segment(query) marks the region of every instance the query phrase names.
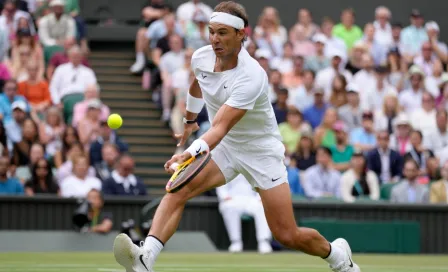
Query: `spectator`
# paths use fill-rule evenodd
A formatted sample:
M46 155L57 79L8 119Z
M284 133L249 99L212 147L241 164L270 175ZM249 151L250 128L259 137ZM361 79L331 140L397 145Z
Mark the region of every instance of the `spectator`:
M310 70L305 70L302 74L302 83L297 89L294 93L295 97L291 97L289 100L289 104L295 106L298 110L303 111L310 107L314 104L314 87L315 73Z
M277 101L272 105L277 122L279 124L286 122L287 118L288 108L287 102L289 94L288 95L288 90L284 88L282 88L278 90L277 95Z
M387 59L387 66L389 71L388 80L392 86L393 86L398 90L396 91L400 91L403 89L406 77L407 71L407 66L408 67L404 58L402 57L398 48L393 48L388 52Z
M68 157L67 154L74 143L78 143L79 141L79 137L76 129L70 126L69 126L67 127L66 127L62 135L62 148L55 153L54 157L54 161L56 168L59 168L63 163L67 161Z
M422 100L422 96L424 91L424 80L425 74L418 66L414 65L409 69L409 73L411 85L409 89L406 89L401 92L398 97L400 104L403 108L405 112L410 113L415 110L421 107Z
M347 100L347 104L341 106L338 110L338 116L340 120L344 122L348 129L350 131L360 126L362 122L362 110L360 104L360 94L359 96L360 91L358 86L353 83L347 84L347 95L346 93Z
M199 11L203 13L206 18L210 18L211 14L212 14L213 10L211 7L199 0L190 0L180 5L177 9L176 15L182 26L184 27L188 24L187 23L192 21L193 20L195 11Z
M413 9L410 16L411 25L410 25L402 30L401 33L400 39L403 45L406 49L406 52L402 52L408 58L413 58L418 52L422 46L423 42L427 41L428 37L426 31L424 27L424 19L422 15L418 9Z
M135 163L133 159L128 155L124 155L119 158L114 171L112 172L111 177L104 182L104 194L109 195L127 195L129 196L134 195L139 195L143 196L147 194L145 186L142 180L138 177L134 175Z
M288 181L291 193L294 196L304 196L304 193L305 194L300 182L300 174L301 174L298 168L297 167L297 163L293 157L288 157L285 159L285 163L288 177Z
M73 158L73 173L69 176L65 178L60 184L61 194L64 197L72 197L83 198L87 197L88 192L93 189L101 190L102 185L100 180L93 176L88 176L89 166L88 157L81 155Z
M306 121L311 125L313 129L317 128L321 123L325 113L328 109L328 105L324 102L324 90L321 88L316 88L313 90L314 96L314 101L313 105L307 108L303 114L305 122Z
M393 44L392 31L392 27L390 23L391 16L392 18L391 12L387 7L383 6L380 6L376 8L375 13L375 20L373 24L375 28L375 39L378 43L387 48L388 48Z
M263 69L268 73L270 69L270 65L269 64L270 60L272 57L270 51L265 49L257 49L255 53L255 58Z
M4 194L11 195L20 195L24 194L24 189L22 185L19 180L13 177L8 177L9 160L8 158L3 156L4 157L0 157L0 195Z
M367 161L368 169L372 170L379 178L381 184L384 184L398 181L402 172L402 158L399 153L389 147L390 143L390 138L389 133L385 130L378 132L377 137L377 147L367 153Z
M33 143L31 146L29 153L29 161L27 165L22 165L16 168L15 171L15 176L23 183L31 178L33 165L40 159L45 157L45 151L43 146L39 143ZM14 169L17 165L14 165L13 168Z
M62 51L64 43L68 40L72 40L76 38L76 24L74 19L70 15L64 14L64 1L60 0L52 0L50 5L52 12L40 19L39 24L39 38L44 47L45 52L45 56L46 62L51 58L52 54L58 51Z
M428 78L428 80L433 81L436 83L439 90L439 94L443 93L443 89L439 88L441 87L441 84L446 83L443 81L445 81L448 75L448 73L444 71L444 65L440 59L436 59L434 62L432 69L432 76L431 74Z
M72 174L73 170L73 162L75 158L81 156L85 156L85 152L82 145L78 142L76 142L71 145L67 151L66 158L67 158L61 166L57 168L56 177L59 184L66 178ZM87 175L90 177L95 177L96 175L95 169L93 167L89 167Z
M349 50L356 41L362 38L363 33L360 27L354 24L355 22L355 13L353 9L346 9L342 11L341 18L341 23L337 24L333 29L333 35L342 39L345 43L345 44Z
M209 38L208 40L209 35L208 26L209 18L205 14L198 10L194 14L191 22L188 22L186 26L185 36L186 42L187 47L195 50L209 44Z
M39 125L39 134L40 142L46 147L45 152L48 156L53 157L56 153L56 152L62 148L62 138L64 133L65 127L63 120L62 115L58 108L54 107L50 107L46 113L45 120L46 121L42 121L38 118L34 118Z
M419 166L420 172L418 173L422 176L426 174L427 165L426 164L428 159L432 157L434 157L434 153L430 150L424 148L422 142L423 144L423 136L422 132L418 130L415 130L411 132L410 140L412 147L410 151L404 156L404 160L406 161L410 159L413 159Z
M36 62L28 63L26 68L28 77L27 80L23 81L18 84L18 93L24 97L30 104L31 108L31 111L41 114L51 105L51 99L48 82L39 75L39 68Z
M8 55L8 51L10 47L10 43L8 35L9 34L7 29L4 25L0 25L0 62L4 62L7 59ZM0 17L1 19L1 15Z
M233 253L240 252L243 250L243 246L241 234L241 218L245 213L251 216L255 219L256 233L259 253L264 254L272 252L272 248L270 242L272 235L268 226L263 208L258 194L253 191L249 183L244 177L243 175L239 174L232 182L218 188L217 189L217 193L219 201L219 210L222 215L231 243L229 251Z
M97 83L96 77L93 70L81 64L82 56L80 48L78 46L74 46L68 51L70 63L63 64L56 68L55 72L50 83L50 90L53 103L54 104L64 108L64 116L66 123L70 124L73 113L73 108L76 103L82 101L84 93L88 85L95 84Z
M4 63L0 63L0 89L3 89L6 81L11 79L11 73L7 65L3 62Z
M358 127L351 131L350 136L350 142L357 150L364 151L368 151L374 148L376 144L376 139L374 133L374 116L372 112L364 112L362 116L362 127Z
M8 133L5 129L5 128L2 122L0 122L0 157L3 156L9 156L8 147L8 141L7 137Z
M31 148L34 143L38 143L39 136L38 133L38 129L36 123L31 119L26 119L23 123L23 134L22 139L18 142L13 143L13 151L12 164L15 166L24 166L30 164L30 154Z
M58 184L55 182L50 164L43 158L41 158L33 165L31 177L24 185L25 189L25 194L28 196L33 196L37 194L55 194L60 195L60 190Z
M438 58L444 62L448 62L448 49L447 45L443 42L439 41L439 34L440 30L438 24L434 21L430 21L425 24L425 28L427 32L428 38L428 40L434 53Z
M325 55L325 49L327 41L326 35L319 33L315 35L314 35L313 39L315 50L316 50L315 55L306 57L305 65L306 69L310 69L316 73L319 71L324 69L330 66L330 62L329 58Z
M436 182L433 182L430 186L430 203L437 204L435 203L446 204L448 203L448 163L444 163L444 164L441 171L442 177L442 179Z
M361 69L363 69L364 64L363 63L363 56L364 56L369 54L369 50L366 44L361 40L360 40L355 43L350 51L348 61L344 67L354 75L358 73Z
M316 158L317 164L310 167L305 173L305 177L302 185L305 191L306 196L311 198L332 197L340 198L340 173L336 170L332 168L331 158L332 154L331 150L326 147L318 147L317 152Z
M0 115L5 125L12 121L12 111L13 109L12 104L17 101L20 101L24 103L16 104L17 108L20 104L20 108L26 112L30 111L26 101L26 99L22 96L17 94L17 82L12 79L7 81L6 80L4 87L3 92L0 96Z
M19 51L19 55L17 58L13 58L11 63L9 63L9 68L8 68L11 72L12 77L16 79L19 82L25 81L29 78L27 67L32 60L31 59L31 48L26 45L22 45L16 50ZM41 77L38 78L41 79Z
M277 100L277 94L279 90L283 88L282 84L282 75L278 70L272 69L271 69L268 74L268 78L269 82L268 96L271 103L275 103Z
M332 84L332 88L330 97L329 101L331 106L337 109L343 106L347 103L347 89L346 91L347 82L344 76L339 74L337 74L334 78Z
M302 79L304 68L304 58L301 56L297 56L293 57L293 68L291 72L289 73L284 73L282 78L283 82L282 82L284 87L288 88L290 91L292 96L295 96L294 92L296 91L298 87L302 84Z
M361 58L361 61L362 69L354 74L352 82L358 85L359 86L364 86L368 87L371 86L375 86L376 80L374 68L375 66L374 61L371 55L369 54L363 54Z
M120 139L114 131L108 126L106 121L101 121L100 124L99 135L91 145L89 150L90 162L94 165L103 161L102 153L101 151L105 143L109 143L114 145L118 147L119 153L124 153L128 151L128 145Z
M262 13L259 18L257 25L254 30L254 39L259 48L264 49L268 49L271 53L272 56L282 56L282 48L283 44L287 41L288 35L285 27L281 24L278 12L276 8L269 6L264 8Z
M75 104L73 111L72 126L77 127L79 122L84 118L87 112L89 103L93 100L98 100L100 97L99 92L100 94L100 88L98 84L89 84L86 88L84 95L84 100ZM110 114L110 109L106 104L102 103L101 108L100 120L106 120Z
M88 231L92 233L106 234L110 232L113 226L112 215L111 213L105 212L103 211L104 203L104 199L103 195L99 189L93 187L87 194L87 200L91 205L88 215L90 223L88 224L90 225Z
M341 52L342 56L342 59L346 59L346 56L347 48L344 41L334 35L333 34L334 23L332 19L328 17L324 17L322 21L321 28L322 34L324 34L327 40L326 39L325 50L325 56L330 60L333 53L333 52L338 51L336 52Z
M79 124L77 128L80 141L84 145L86 150L88 150L91 143L96 140L99 135L100 131L100 125L102 120L100 118L102 105L101 101L97 99L94 99L89 101L86 114L84 118L80 120Z
M427 133L426 137L425 146L437 153L443 149L448 146L448 112L444 109L437 110L435 118L436 122L436 127ZM432 121L429 119L424 119L424 123Z
M317 25L313 22L313 18L311 13L309 9L304 8L300 8L297 14L297 21L296 23L293 27L290 32L291 32L297 29L295 28L301 26L304 30L305 35L306 39L311 40L315 34L319 33L319 26Z
M38 69L37 74L41 80L43 78L45 66L42 46L39 43L35 36L33 36L29 30L30 29L22 28L17 31L17 40L12 46L11 51L12 61L19 61L22 57L21 47L25 46L29 48L29 56L26 57L31 61L35 62Z
M4 3L2 14L0 17L0 27L6 30L10 39L11 39L18 29L19 21L23 17L27 23L26 27L30 30L32 35L36 34L36 29L34 25L33 20L31 16L27 11L19 10L17 8L17 1L13 0L5 0Z
M427 92L422 93L422 107L415 110L415 111L411 112L409 116L410 116L411 124L414 130L419 130L423 132L430 132L434 131L437 127L436 122L436 116L435 101L433 96Z
M294 54L293 49L293 44L288 41L284 43L283 48L283 54L280 56L273 57L273 58L270 63L271 68L278 70L282 74L291 73L293 70L294 63L293 62L293 58Z
M255 53L258 48L257 44L256 43L252 41L248 39L246 42L246 44L245 46L247 51L252 58L255 58ZM292 48L291 47L291 51L292 52ZM292 56L292 54L291 52L291 56ZM292 68L292 65L291 66Z
M352 78L352 74L347 70L341 69L343 58L343 53L335 51L330 55L331 62L331 66L321 70L317 73L315 82L318 87L324 88L325 92L325 97L330 97L331 93L331 89L334 78L337 74L342 74L346 78L347 82L351 82Z
M306 30L304 26L300 25L295 25L291 30L289 36L289 38L293 45L293 49L294 55L298 55L302 56L307 57L315 55L315 47L313 43L309 40L306 34Z
M441 179L441 173L439 165L439 158L435 157L429 157L426 163L426 176L425 176L420 180L423 181L428 181L430 184L437 181Z
M367 46L369 50L369 52L373 59L375 65L381 65L385 62L388 50L389 49L379 43L375 40L375 28L373 24L371 23L367 23L364 28L364 36L363 41Z
M67 0L69 1L65 1L64 10L65 13L69 15L74 19L76 27L76 38L80 43L83 53L87 55L89 53L89 49L87 39L87 35L86 24L83 19L79 14L80 14L80 8L78 0Z
M337 171L343 172L349 169L351 160L355 150L354 150L353 146L348 143L348 139L347 134L349 131L347 126L341 121L337 121L333 127L336 137L336 144L330 147L330 149L332 152L332 160L334 164L333 166Z
M428 41L422 43L421 49L421 53L416 56L413 60L413 63L418 66L421 67L426 76L432 76L433 72L433 68L436 61L438 61L438 57L433 54L433 49L432 44Z
M64 47L64 51L54 53L50 60L49 61L46 72L47 79L51 81L52 78L55 71L60 65L65 64L70 62L69 57L69 52L72 47L75 46L75 41L71 39L67 39L69 40L65 40L63 45ZM87 59L84 55L81 58L81 63L86 67L90 67Z
M366 159L362 152L355 152L351 160L351 165L350 169L343 174L341 178L341 195L344 202L355 202L359 198L366 197L372 200L378 200L380 194L378 178L373 171L368 169Z
M172 81L172 76L175 71L183 67L185 59L185 51L181 48L183 48L183 43L181 37L177 35L173 35L169 37L169 42L171 50L162 56L160 60L160 73L163 84L162 91L162 100L163 112L162 119L165 121L169 121L171 113L172 100L173 96Z
M328 108L325 112L323 119L319 126L316 128L314 138L314 142L316 145L328 147L334 146L336 143L336 137L333 128L337 120L337 113L336 109L332 108Z
M374 123L375 131L387 130L389 134L394 133L394 124L395 118L399 115L400 111L399 106L397 95L393 93L385 94L382 107L376 110L374 115L375 117Z
M294 154L291 156L295 161L298 169L301 171L307 170L311 166L315 165L316 161L316 152L314 148L313 137L311 133L309 132L304 132L301 136L301 137L298 144Z
M389 47L389 50L392 50L406 54L406 52L409 52L409 48L408 50L405 45L402 43L401 38L401 34L403 27L401 23L395 23L393 24L392 25L392 43ZM405 61L407 61L405 57L402 59Z
M111 143L106 143L102 146L101 153L103 159L101 162L97 163L94 164L95 172L97 173L97 177L103 182L108 179L111 175L116 162L117 162L117 158L119 157L119 151L116 145L115 145Z
M391 194L391 202L396 203L428 203L428 190L427 185L419 184L417 178L419 174L419 167L417 163L413 160L409 160L404 163L403 173L404 179L400 183L393 187Z
M311 128L308 123L303 122L303 117L301 112L294 107L290 107L288 110L286 122L279 124L279 130L286 148L288 155L294 152L296 148L302 133L306 131L311 132Z
M372 111L379 109L383 106L385 97L388 95L393 95L397 97L398 93L394 86L389 83L387 79L388 75L388 71L387 67L383 66L376 66L374 76L375 76L373 84L369 86L363 83L363 85L366 85L366 91L363 96L364 100L365 108Z
M4 125L6 131L7 139L7 143L6 150L10 156L13 148L13 143L20 142L22 138L22 130L24 122L27 116L26 111L26 106L25 102L21 101L17 101L12 104L12 112L13 118L11 121Z
M402 157L413 148L410 142L410 136L412 128L410 121L406 114L402 113L395 118L394 123L394 133L391 138L390 145L391 149L396 150Z

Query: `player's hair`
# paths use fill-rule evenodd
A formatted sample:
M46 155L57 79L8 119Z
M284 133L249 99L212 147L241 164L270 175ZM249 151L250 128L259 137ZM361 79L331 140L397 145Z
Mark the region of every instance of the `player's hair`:
M244 7L240 4L233 1L225 1L220 3L215 7L214 12L222 12L230 14L240 18L244 21L244 25L245 29L249 25L248 20L248 16L246 11ZM243 38L242 42L245 42L247 39L247 35ZM236 31L240 31L237 28Z

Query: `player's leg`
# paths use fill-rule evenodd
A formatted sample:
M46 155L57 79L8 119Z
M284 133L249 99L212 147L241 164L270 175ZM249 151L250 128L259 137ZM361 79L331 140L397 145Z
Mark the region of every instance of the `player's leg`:
M351 261L351 251L346 241L342 239L338 239L330 244L318 231L309 228L297 227L293 212L289 186L286 182L266 190L259 190L268 223L273 235L280 243L289 248L298 250L313 256L318 256L324 259L329 263L331 268L335 271L359 272L360 270L358 266Z
M219 209L222 215L223 219L231 244L229 248L229 252L241 252L243 249L242 239L241 222L241 218L243 211L243 207L241 202L237 199L232 199L226 200L220 203Z
M254 218L256 231L256 236L258 243L258 251L263 254L272 252L272 248L270 244L270 241L272 237L271 232L268 225L264 211L262 203L259 199L254 199L249 200L246 206L246 212Z

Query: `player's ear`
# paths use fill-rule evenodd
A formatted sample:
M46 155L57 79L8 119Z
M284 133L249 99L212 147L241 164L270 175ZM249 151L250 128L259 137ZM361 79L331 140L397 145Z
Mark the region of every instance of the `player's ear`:
M244 39L246 34L244 30L244 29L240 30L237 30L237 36L242 42L243 40Z

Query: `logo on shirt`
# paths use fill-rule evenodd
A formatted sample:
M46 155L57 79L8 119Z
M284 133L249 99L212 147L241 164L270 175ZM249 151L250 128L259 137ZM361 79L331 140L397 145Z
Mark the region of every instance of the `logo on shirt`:
M202 72L201 75L204 80L207 76L208 75L204 75Z
M224 89L227 89L228 87L229 86L225 86L224 84Z
M281 177L274 179L272 177L271 181L274 182L280 179Z

